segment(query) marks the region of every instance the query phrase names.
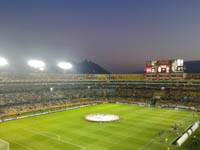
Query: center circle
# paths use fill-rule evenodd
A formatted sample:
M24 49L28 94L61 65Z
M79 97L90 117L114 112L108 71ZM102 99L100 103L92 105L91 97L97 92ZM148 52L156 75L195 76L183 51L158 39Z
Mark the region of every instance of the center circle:
M95 122L111 122L116 121L120 119L120 116L119 115L107 114L92 114L85 116L85 120Z

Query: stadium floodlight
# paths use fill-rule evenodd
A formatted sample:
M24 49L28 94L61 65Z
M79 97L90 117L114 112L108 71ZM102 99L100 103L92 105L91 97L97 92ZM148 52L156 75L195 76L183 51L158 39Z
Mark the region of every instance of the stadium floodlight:
M58 67L64 70L71 69L72 68L72 64L67 62L59 62L58 65Z
M39 68L40 71L44 71L44 68Z
M45 67L45 63L43 61L37 60L30 60L29 62L28 60L28 64L31 68L32 67L36 69L40 69L39 70L43 71Z
M0 66L4 66L8 64L8 62L5 58L1 57L0 58Z

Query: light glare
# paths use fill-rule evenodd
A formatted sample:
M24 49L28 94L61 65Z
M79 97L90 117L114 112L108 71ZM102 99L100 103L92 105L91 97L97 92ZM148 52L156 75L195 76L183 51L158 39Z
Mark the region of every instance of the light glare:
M0 58L0 66L4 66L8 64L8 62L5 58L1 57Z
M31 67L38 69L40 69L41 71L41 67L43 71L43 68L44 70L45 64L43 61L37 60L30 60L29 62L28 60L28 65Z
M72 68L72 64L65 62L60 62L59 64L58 62L58 67L62 68L60 69L66 69L64 70L68 69L71 69Z

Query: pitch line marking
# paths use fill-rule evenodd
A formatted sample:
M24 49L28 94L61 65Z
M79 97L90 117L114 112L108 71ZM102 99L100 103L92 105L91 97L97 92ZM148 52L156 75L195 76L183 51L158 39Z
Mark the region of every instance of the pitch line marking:
M23 144L22 144L15 142L10 142L16 144L29 150L35 150L33 148L26 146Z
M3 140L4 139L0 139L0 143L1 142L5 144L7 144L8 148L7 146L7 150L9 150L9 143L8 142Z
M137 150L141 150L145 147L153 142L157 137L158 136L155 137L150 141L146 143Z
M58 139L59 141L61 138L61 136L57 134L50 132L43 131L41 132L40 133L44 132L42 133L45 133L55 135Z
M1 142L6 144L8 145L10 144L6 141L2 139L0 139Z
M40 132L30 130L24 129L22 129L31 133L37 134L51 139L61 142L72 145L76 147L78 147L82 149L84 149L86 148L80 145L76 144L75 144L65 140L60 139L60 140L56 138L43 134Z

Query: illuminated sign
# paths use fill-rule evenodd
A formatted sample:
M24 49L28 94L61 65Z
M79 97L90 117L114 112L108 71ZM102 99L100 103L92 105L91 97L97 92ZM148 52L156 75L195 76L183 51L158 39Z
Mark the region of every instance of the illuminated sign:
M183 60L179 59L172 61L171 68L172 72L183 72L184 70L184 65Z
M152 68L151 67L147 67L146 69L146 73L151 73L152 72Z
M146 73L157 73L155 72L162 73L171 73L175 72L173 73L180 72L178 73L183 72L184 72L184 61L182 59L179 59L175 60L167 60L151 61L147 61L146 64Z

